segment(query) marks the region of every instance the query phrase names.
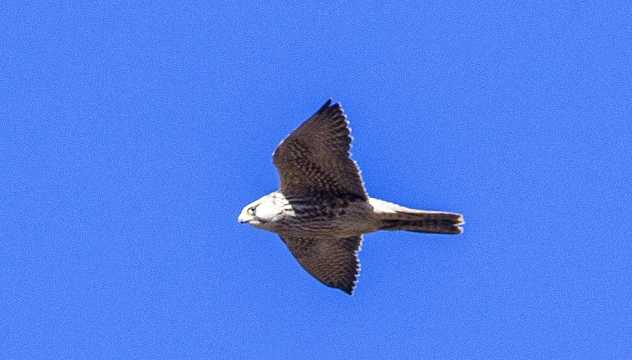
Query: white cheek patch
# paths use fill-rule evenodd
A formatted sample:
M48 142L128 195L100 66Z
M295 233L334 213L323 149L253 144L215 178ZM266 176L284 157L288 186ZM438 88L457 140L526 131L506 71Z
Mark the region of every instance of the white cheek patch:
M270 220L276 215L273 210L269 207L265 207L265 206L258 210L257 212L257 216L262 219L266 220Z
M281 215L281 209L272 203L268 202L263 202L257 207L256 216L264 221L274 221L277 217Z

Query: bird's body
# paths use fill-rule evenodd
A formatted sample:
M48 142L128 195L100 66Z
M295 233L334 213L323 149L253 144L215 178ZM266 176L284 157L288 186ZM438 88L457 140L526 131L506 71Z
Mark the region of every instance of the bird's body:
M457 234L461 233L462 216L458 214L410 209L385 201L368 197L356 164L349 157L351 139L346 118L339 104L331 105L330 99L319 111L285 139L274 152L273 159L281 175L281 189L263 197L245 207L239 217L239 221L279 234L295 257L308 272L326 285L338 288L351 294L356 283L359 267L357 257L362 241L362 235L380 230L401 230L432 233Z
M371 218L372 209L368 203L361 199L318 196L298 198L294 197L286 197L281 193L277 191L263 197L257 202L264 206L269 205L274 209L282 210L275 221L266 222L257 224L251 224L257 227L277 233L282 236L295 234L304 235L310 234L316 236L334 234L342 237L347 236L359 235L364 233L377 231L377 228L373 229Z
M247 208L253 207L265 214L268 210L272 216L272 221L261 222L253 221L248 222L253 226L279 234L288 236L297 235L325 236L334 234L338 237L356 236L381 230L401 230L393 227L406 221L420 220L423 224L410 231L459 234L462 230L454 225L460 215L454 214L445 221L447 213L426 211L411 209L381 200L372 198L366 200L349 197L325 197L287 198L281 192L276 191L250 204ZM437 227L436 231L431 231L433 226ZM409 219L404 219L404 215L408 215ZM439 220L444 219L445 224Z

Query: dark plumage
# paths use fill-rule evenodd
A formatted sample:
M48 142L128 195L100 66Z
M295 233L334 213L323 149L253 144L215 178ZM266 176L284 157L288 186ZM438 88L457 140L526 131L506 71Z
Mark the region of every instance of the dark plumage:
M362 243L362 234L382 230L401 230L432 233L457 234L462 233L463 218L458 214L410 209L368 196L363 184L358 166L350 157L351 138L347 120L340 105L328 101L315 114L287 137L274 152L273 161L280 174L281 182L280 190L272 193L246 206L239 217L239 221L279 234L299 263L313 276L326 285L352 294L359 270L358 252Z

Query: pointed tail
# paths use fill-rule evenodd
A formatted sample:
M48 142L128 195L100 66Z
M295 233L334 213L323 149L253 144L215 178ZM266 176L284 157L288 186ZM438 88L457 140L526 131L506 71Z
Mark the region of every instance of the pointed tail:
M370 198L368 203L374 207L374 211L380 224L379 230L401 230L417 232L448 234L460 234L463 230L459 226L464 224L463 217L459 214L443 212L427 211L412 209L408 208L378 199Z

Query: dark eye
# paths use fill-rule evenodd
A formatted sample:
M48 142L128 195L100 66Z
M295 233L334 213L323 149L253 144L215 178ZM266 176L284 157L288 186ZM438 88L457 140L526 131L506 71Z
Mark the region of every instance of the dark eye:
M256 206L251 206L253 207L248 208L247 212L249 216L250 215L254 215L254 214L256 210Z

